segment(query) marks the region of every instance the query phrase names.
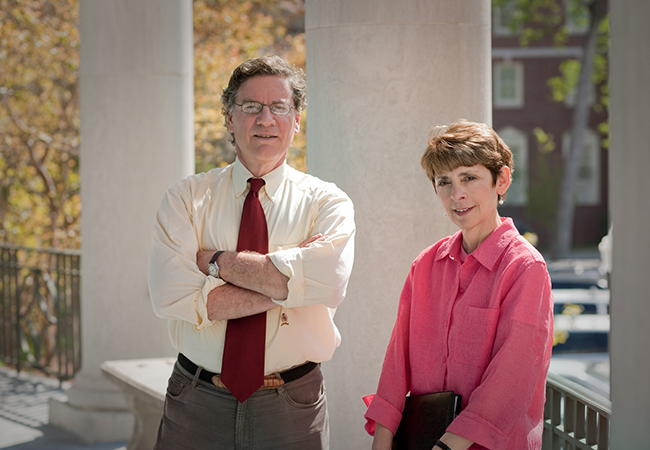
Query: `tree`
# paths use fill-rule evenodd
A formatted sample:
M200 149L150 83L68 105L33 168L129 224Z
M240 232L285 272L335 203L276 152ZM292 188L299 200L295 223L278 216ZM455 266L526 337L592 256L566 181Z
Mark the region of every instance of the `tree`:
M575 93L575 104L571 127L571 137L569 151L564 159L556 213L556 233L553 245L554 257L564 258L569 255L572 245L572 236L575 210L576 184L582 159L584 137L591 111L589 94L592 84L600 84L607 78L607 46L608 28L606 19L607 15L607 0L493 0L496 6L510 8L512 12L510 26L521 34L520 41L524 46L547 35L552 35L557 46L564 46L568 38L567 28L562 24L562 18L566 15L582 17L588 24L588 32L585 40L581 59L566 61L561 64L560 69L562 75L549 80L555 101L565 101L568 95ZM595 108L606 108L608 99L606 87ZM608 128L604 123L600 130L606 133Z
M588 125L590 110L588 91L594 77L594 70L599 32L599 28L607 14L607 0L592 0L589 4L590 22L589 29L580 64L575 107L573 114L570 146L563 170L558 209L556 229L556 237L554 253L557 258L568 258L572 245L572 238L575 210L575 203L576 183L582 159L585 132Z
M59 247L78 248L80 231L79 162L78 68L79 64L78 49L79 44L77 3L73 0L0 0L0 131L0 187L0 239L11 243L41 247Z

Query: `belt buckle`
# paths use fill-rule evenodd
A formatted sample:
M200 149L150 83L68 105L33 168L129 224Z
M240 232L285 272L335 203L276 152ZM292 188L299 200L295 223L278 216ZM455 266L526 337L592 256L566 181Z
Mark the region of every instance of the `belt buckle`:
M264 377L264 383L260 389L274 389L279 387L285 384L285 381L281 377L279 373L275 373Z
M265 376L263 384L259 389L274 389L286 384L279 374L270 374L272 375ZM222 381L220 375L214 375L211 379L212 382L216 387L228 389L226 385Z
M214 375L211 379L212 382L216 387L223 388L227 389L225 385L221 380L221 379L220 375Z

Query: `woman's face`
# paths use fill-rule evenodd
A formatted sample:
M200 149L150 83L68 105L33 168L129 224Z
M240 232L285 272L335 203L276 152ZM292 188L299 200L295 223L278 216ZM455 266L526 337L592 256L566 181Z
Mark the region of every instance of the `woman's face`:
M448 172L436 174L434 181L436 192L448 216L463 232L463 240L471 244L465 251L472 252L500 223L497 207L498 203L498 195L504 195L510 184L510 175L509 168L505 166L500 171L495 184L491 171L481 164L469 167L461 166Z

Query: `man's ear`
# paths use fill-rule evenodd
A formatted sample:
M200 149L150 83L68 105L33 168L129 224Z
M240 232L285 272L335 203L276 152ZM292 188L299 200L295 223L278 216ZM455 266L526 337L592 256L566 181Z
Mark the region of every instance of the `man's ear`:
M295 135L299 134L300 130L301 114L299 113L297 113L294 125L294 135Z
M232 124L232 117L230 113L227 113L226 116L226 125L228 132L233 133Z

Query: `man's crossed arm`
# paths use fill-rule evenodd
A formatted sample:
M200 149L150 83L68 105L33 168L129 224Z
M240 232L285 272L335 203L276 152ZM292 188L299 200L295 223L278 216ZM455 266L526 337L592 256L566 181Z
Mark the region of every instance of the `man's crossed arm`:
M288 294L287 284L290 278L280 272L266 255L252 252L222 252L216 262L219 267L219 276L227 283L214 289L208 294L207 303L208 319L213 320L226 320L249 316L270 310L278 306L272 299L283 300L287 298ZM197 266L203 273L208 274L208 263L216 251L204 251L197 252ZM326 238L320 234L316 234L301 243L299 247L307 247L310 243Z

